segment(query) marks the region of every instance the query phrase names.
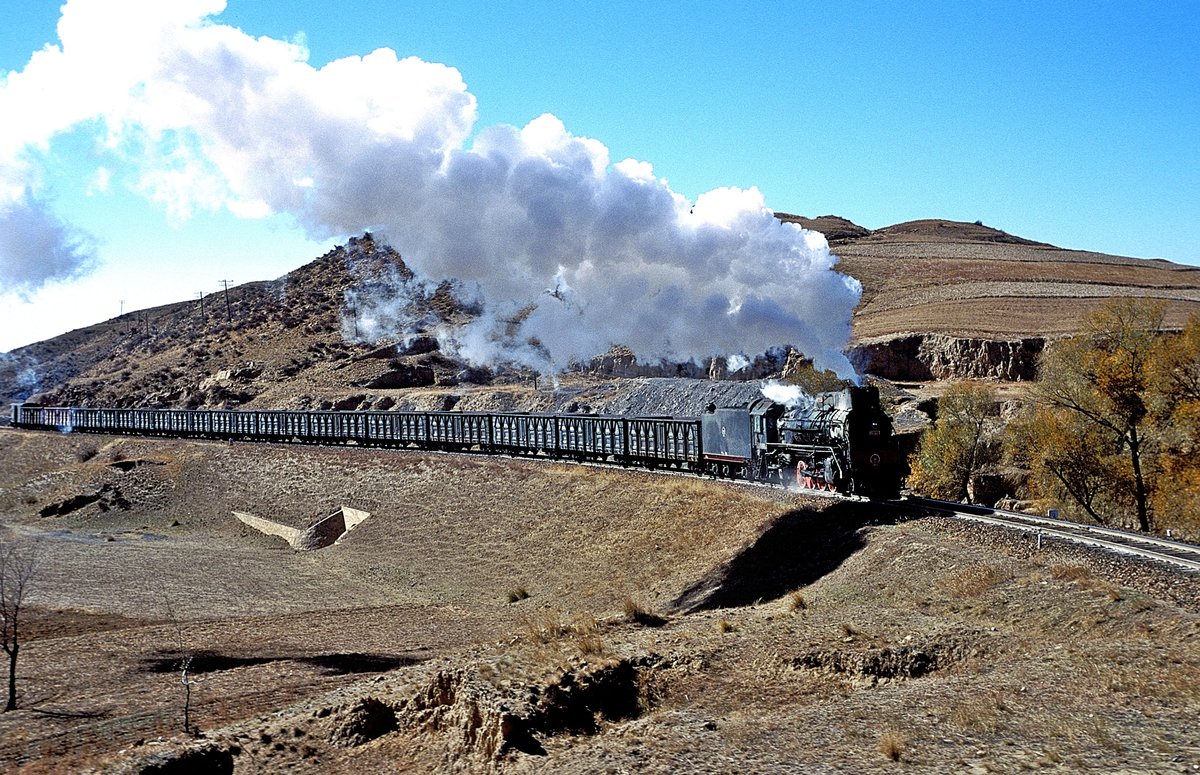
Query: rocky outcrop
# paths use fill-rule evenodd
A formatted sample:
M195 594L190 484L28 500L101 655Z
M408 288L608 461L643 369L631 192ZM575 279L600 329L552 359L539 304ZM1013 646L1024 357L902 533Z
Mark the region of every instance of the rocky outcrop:
M1046 347L1046 339L1040 337L1009 340L997 340L955 337L939 334L913 334L889 339L859 343L847 354L859 372L899 381L922 381L960 379L992 379L1004 381L1030 381L1036 378L1037 359Z
M781 212L775 212L776 218L786 223L790 222L799 224L803 228L822 233L831 245L840 244L870 235L871 231L842 217L834 215L825 215L812 218Z
M401 363L395 363L388 370L373 377L365 382L362 386L373 389L390 389L425 386L435 384L435 372L430 366Z
M439 670L413 695L374 709L373 717L384 719L377 727L419 730L438 735L454 757L479 764L496 760L510 751L546 755L541 739L563 734L578 735L598 735L605 723L636 719L651 705L643 690L655 671L673 666L656 653L635 657L604 660L597 663L581 662L546 676L543 680L498 688L472 668L454 668ZM348 710L363 715L356 706L332 710L329 715L336 740L344 739Z
M641 363L630 349L623 346L616 346L606 353L576 366L577 370L585 374L607 377L681 377L697 379L708 377L705 368L694 363L686 363L676 364L663 361L658 363Z
M337 722L330 736L332 744L342 747L352 747L362 745L397 729L397 721L394 709L376 698L367 696L341 710L337 717Z

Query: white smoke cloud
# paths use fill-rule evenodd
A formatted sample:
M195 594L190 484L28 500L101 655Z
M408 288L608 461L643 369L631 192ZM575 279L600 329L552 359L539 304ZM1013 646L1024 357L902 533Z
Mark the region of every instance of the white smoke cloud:
M726 367L729 373L737 372L752 365L752 361L744 355L739 353L735 353L727 357L726 362Z
M302 44L250 36L210 19L224 8L223 0L160 3L155 0L68 0L59 27L61 47L47 47L0 87L0 114L30 102L32 95L61 95L73 104L56 106L35 123L0 136L0 165L48 142L57 133L86 121L101 127L107 183L133 187L177 217L223 208L243 218L288 212L315 238L371 230L388 239L417 272L430 279L457 278L480 293L486 311L470 329L447 334L475 362L516 361L551 370L624 343L643 359L696 359L794 344L821 368L853 374L843 354L861 286L839 272L822 236L776 220L756 189L717 189L689 202L656 177L650 164L630 159L612 163L602 142L572 135L555 116L543 115L522 127L494 126L475 131L476 103L456 69L381 50L313 68ZM515 337L510 321L527 314Z
M95 260L94 242L90 236L72 227L57 217L41 202L31 196L26 196L16 201L0 203L0 290L8 290L24 296L49 282L77 277L89 271Z
M770 381L763 384L760 389L764 397L778 404L784 405L790 409L810 407L815 404L815 399L799 386Z

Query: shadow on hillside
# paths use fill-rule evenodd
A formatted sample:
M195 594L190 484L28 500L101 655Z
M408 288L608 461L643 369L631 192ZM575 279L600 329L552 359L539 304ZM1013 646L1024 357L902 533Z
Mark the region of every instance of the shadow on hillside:
M286 661L308 664L321 669L326 675L337 675L383 672L421 662L423 658L414 656L352 653L341 653L295 656L238 656L209 651L197 651L192 656L189 671L195 675L275 662ZM157 673L175 672L181 669L181 658L177 655L148 658L143 661L143 668L146 672Z
M710 571L686 589L671 605L672 610L682 612L740 606L776 599L797 588L812 583L834 570L865 545L860 529L867 525L890 524L894 519L890 511L872 503L849 502L836 504L821 510L788 512L777 519L752 543L726 562Z

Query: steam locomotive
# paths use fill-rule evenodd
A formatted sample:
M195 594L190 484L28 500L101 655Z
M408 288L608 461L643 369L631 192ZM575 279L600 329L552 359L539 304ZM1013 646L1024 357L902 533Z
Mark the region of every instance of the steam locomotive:
M819 394L800 405L786 406L764 398L740 408L709 407L700 417L631 417L579 414L542 414L503 412L460 412L219 410L132 409L12 405L12 425L24 428L114 434L393 447L536 456L654 468L676 469L725 478L782 484L881 498L896 497L905 472L890 419L882 408L875 385Z

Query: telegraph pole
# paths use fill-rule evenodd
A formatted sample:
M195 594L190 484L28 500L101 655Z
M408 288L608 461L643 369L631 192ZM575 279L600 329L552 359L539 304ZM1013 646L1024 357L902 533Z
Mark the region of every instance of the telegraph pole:
M231 309L228 292L229 286L231 281L227 280L220 280L219 282L223 285L225 305L227 312L227 318L228 322L232 323L232 318Z
M201 314L202 316L202 323L206 324L206 316L204 304L204 294L201 290L198 294Z

